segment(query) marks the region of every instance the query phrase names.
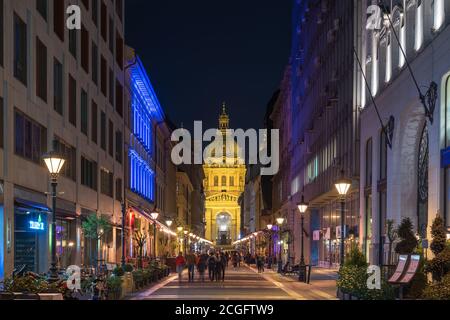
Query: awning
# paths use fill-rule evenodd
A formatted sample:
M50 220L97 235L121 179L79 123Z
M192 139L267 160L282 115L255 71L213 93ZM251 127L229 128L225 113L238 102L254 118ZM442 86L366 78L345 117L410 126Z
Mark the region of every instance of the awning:
M145 218L152 224L155 222L151 217L149 213L145 212L145 211L133 206L132 209L137 212ZM160 228L164 232L173 236L177 236L177 234L171 230L164 224L156 220L156 223Z
M48 213L52 212L52 210L44 204L38 203L31 201L18 198L15 198L15 205L21 207L25 209L37 210Z

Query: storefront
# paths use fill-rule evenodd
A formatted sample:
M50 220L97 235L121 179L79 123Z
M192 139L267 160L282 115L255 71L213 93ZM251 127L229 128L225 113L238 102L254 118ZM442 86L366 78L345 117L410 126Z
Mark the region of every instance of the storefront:
M77 254L77 223L78 217L77 217L75 204L57 198L56 227L56 250L58 265L58 267L64 269L71 265L77 264L76 258Z
M316 228L319 223L315 222L312 229L312 253L318 256L318 265L321 267L337 267L340 263L341 226L341 202L336 199L330 202L326 205L317 210L320 216L315 218L320 219L320 229ZM349 252L352 245L358 241L359 237L359 198L357 193L349 195L346 200L345 209L344 225L345 243L345 252Z
M49 239L50 233L48 223L51 211L45 204L22 199L16 197L14 211L14 267L16 268L26 264L27 270L38 273L42 273L48 271L48 256L50 245Z

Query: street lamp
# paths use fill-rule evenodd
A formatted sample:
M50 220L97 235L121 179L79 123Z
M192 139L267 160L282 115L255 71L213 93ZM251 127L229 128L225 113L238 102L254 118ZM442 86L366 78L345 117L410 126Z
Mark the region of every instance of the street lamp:
M273 224L269 223L268 225L267 223L267 228L269 232L269 248L268 252L269 256L268 262L269 260L269 266L268 266L271 270L272 266L272 234Z
M44 155L43 158L51 177L51 184L52 192L51 190L52 204L52 231L51 254L52 258L50 271L49 282L55 282L59 280L58 274L56 252L56 199L57 195L56 191L57 185L57 179L62 168L65 163L64 157L55 151L56 143L54 140L54 150Z
M285 219L282 217L280 217L275 220L277 220L278 228L278 242L279 246L278 259L278 273L282 273L282 261L281 254L282 250L281 231L281 227L283 224Z
M304 201L304 197L302 194L302 197L301 202L297 204L297 206L301 215L301 231L300 229L301 235L301 257L299 269L299 281L306 282L306 266L304 258L304 216L308 208L308 204Z
M186 256L187 254L187 236L189 232L188 230L185 230L183 231L184 235L184 250Z
M166 221L166 225L170 228L172 226L173 222L171 219L167 219Z
M158 218L159 214L159 213L155 211L150 214L150 215L153 221L153 237L154 235L153 244L153 253L155 260L156 258L156 222Z
M351 186L352 182L350 179L346 179L344 176L344 172L342 170L341 172L341 177L335 184L335 186L341 198L341 220L340 253L340 265L343 266L345 256L344 252L345 252L344 244L345 232L344 227L345 229L345 214L344 216L345 208L345 197L347 194Z

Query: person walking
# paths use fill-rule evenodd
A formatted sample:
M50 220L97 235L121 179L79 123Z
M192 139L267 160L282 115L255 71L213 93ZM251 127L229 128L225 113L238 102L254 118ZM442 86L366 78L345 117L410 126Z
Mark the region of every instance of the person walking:
M215 277L216 267L216 258L214 254L212 253L210 253L210 255L207 261L207 265L209 274L209 277L210 281L214 281Z
M198 260L197 267L197 269L199 273L200 280L201 282L205 282L205 272L207 267L207 263L208 257L206 254L201 254Z
M179 281L181 284L182 278L182 274L184 267L186 263L186 261L183 256L182 252L179 252L178 258L177 256L175 263L176 265L176 271L178 274Z
M225 278L225 272L228 265L228 258L225 254L221 254L220 259L221 259L222 267L221 274L219 275L222 281L223 282Z
M215 280L220 282L222 274L222 270L224 267L224 265L221 258L221 253L216 253L215 260L216 258L215 269Z
M193 282L194 280L194 275L196 263L196 258L195 256L191 251L187 256L186 258L188 270L189 278L189 282Z
M262 273L264 271L263 268L263 258L261 256L257 255L256 256L255 258L258 271L258 273Z
M238 254L235 252L232 257L233 270L234 269L236 271L238 264Z

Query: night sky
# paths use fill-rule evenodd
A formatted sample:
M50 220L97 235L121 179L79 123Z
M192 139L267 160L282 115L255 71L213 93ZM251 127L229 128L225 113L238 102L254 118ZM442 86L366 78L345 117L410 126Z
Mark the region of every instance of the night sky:
M143 61L161 104L169 118L178 126L182 123L185 128L191 129L195 120L204 120L204 128L217 127L217 120L223 100L227 103L231 119L231 128L261 128L266 107L274 91L278 88L288 61L290 50L291 18L292 0L149 0L126 0L126 43L134 48Z

